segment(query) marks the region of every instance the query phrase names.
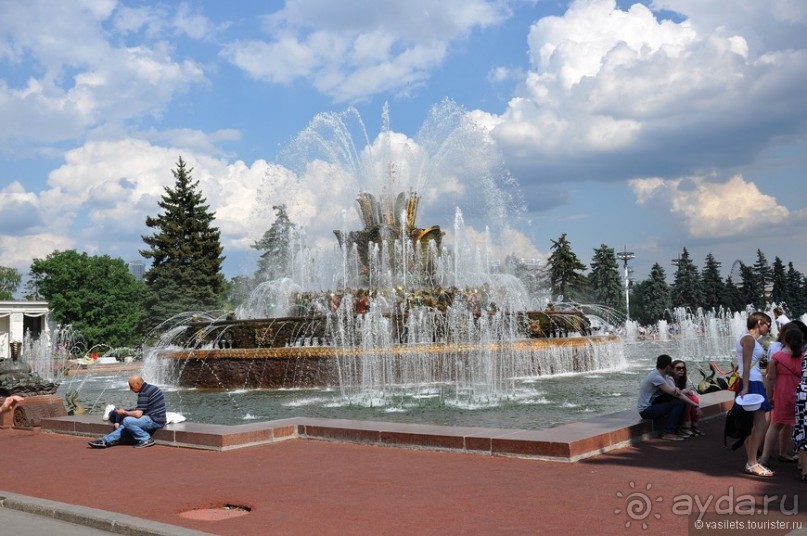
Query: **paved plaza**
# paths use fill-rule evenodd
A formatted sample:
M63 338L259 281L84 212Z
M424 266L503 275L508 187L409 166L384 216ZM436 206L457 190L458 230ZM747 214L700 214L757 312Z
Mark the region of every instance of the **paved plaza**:
M705 424L706 436L675 442L652 439L572 463L303 439L222 451L157 446L144 450L123 446L102 450L89 449L86 437L12 429L0 430L0 448L4 462L0 471L1 493L13 493L19 508L26 497L51 501L65 509L76 508L75 522L97 525L97 518L110 520L117 532L140 522L141 534L170 534L165 527L225 535L465 534L742 534L741 525L750 528L748 534L784 534L805 519L807 488L792 464L773 465L776 475L768 480L743 474L743 454L722 447L722 418L716 417ZM708 523L734 523L732 532L708 531ZM694 533L700 512L701 530Z

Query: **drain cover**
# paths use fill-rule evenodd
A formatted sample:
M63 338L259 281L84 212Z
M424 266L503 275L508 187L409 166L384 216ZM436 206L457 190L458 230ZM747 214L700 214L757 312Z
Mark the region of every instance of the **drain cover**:
M248 514L252 509L247 506L231 504L226 504L219 507L199 509L195 509L183 512L178 515L183 518L196 520L209 521L216 521L234 518Z

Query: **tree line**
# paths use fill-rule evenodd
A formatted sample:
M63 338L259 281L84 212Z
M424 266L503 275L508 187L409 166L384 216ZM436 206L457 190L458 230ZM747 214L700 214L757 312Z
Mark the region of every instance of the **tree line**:
M253 246L260 254L254 277L237 276L228 281L222 273L223 249L213 213L185 161L180 156L173 173L174 185L166 186L158 204L160 213L146 218L146 225L153 233L142 237L145 246L139 253L152 262L142 281L136 280L123 260L69 250L53 252L43 259L33 259L24 293L26 299L48 301L54 322L71 326L83 334L89 345L135 346L159 333L161 325L177 315L197 312L218 315L240 304L256 284L288 275L294 241L299 239L298 227L290 221L284 205L274 206L275 222ZM699 269L685 247L677 261L673 283L668 285L663 267L655 262L647 279L629 285L630 317L646 325L667 317L672 308L740 311L749 306L759 309L772 302L783 305L792 317L807 313L807 278L777 256L770 265L760 249L753 265L739 264L739 281L719 276L720 263L709 253ZM602 305L626 314L624 278L614 249L604 244L595 249L589 267L579 260L565 233L553 241L546 265L535 270L510 254L501 268L522 280L530 293L549 288L553 299ZM15 269L0 266L0 300L11 300L22 282L21 274Z
M732 264L732 273L721 279L720 273L721 263L709 252L701 269L696 265L687 249L683 249L677 260L672 284L667 284L667 275L660 263L654 263L647 279L629 284L630 317L643 324L652 324L661 319L669 319L669 312L675 308L682 307L694 312L699 308L705 311L741 311L747 308L764 309L767 304L775 303L783 306L790 315L795 317L807 313L807 279L789 261L786 265L778 256L770 264L763 252L758 248L755 262L751 264L735 261L737 271ZM589 273L585 274L587 267L577 258L564 232L557 241L552 241L551 253L542 274L544 281L548 281L553 296L562 296L567 301L604 305L627 314L624 293L625 278L620 272L615 250L604 244L594 250Z

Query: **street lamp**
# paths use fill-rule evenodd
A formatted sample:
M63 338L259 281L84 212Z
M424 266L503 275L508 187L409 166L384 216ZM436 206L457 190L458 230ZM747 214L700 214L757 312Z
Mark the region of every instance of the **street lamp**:
M628 261L635 258L635 253L627 251L626 247L625 245L623 252L619 252L615 255L618 259L623 261L624 265L625 281L624 280L625 290L626 314L626 321L630 321L629 304L629 297L630 275L628 265Z

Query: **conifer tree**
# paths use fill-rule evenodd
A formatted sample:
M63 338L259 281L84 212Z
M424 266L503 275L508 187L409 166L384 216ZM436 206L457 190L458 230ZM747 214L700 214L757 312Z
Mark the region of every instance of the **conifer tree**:
M723 299L724 293L724 284L721 278L719 271L720 264L710 252L705 259L705 265L702 274L702 287L703 291L702 298L702 307L706 310L711 310L718 311L722 305L724 305Z
M682 307L694 310L701 306L702 302L702 284L700 275L697 268L692 261L686 248L684 248L682 253L678 260L678 264L672 289L671 294L672 303L673 307Z
M807 313L807 280L799 271L795 270L792 262L789 262L786 276L787 282L788 305L791 312L795 318Z
M770 297L770 301L777 304L781 304L785 303L789 306L790 298L788 294L788 282L784 264L781 259L777 256L774 260L772 267L771 290Z
M757 278L757 288L760 289L760 298L756 303L762 304L758 307L764 307L768 299L770 287L772 279L772 270L765 256L759 248L757 251L757 259L753 267L753 271Z
M740 263L741 291L742 300L745 306L750 306L757 310L764 308L766 301L764 292L763 281L755 267Z
M145 275L146 293L145 297L146 327L152 327L178 313L214 309L220 306L225 286L225 279L221 270L223 260L219 229L212 225L215 219L199 189L198 181L194 181L191 175L192 169L187 169L185 161L180 156L173 174L175 179L174 187L164 187L165 192L157 204L163 211L156 217L147 217L146 226L155 230L154 234L142 237L148 248L140 251L143 257L152 261L149 269Z
M730 311L741 311L745 309L745 303L743 299L742 291L735 285L731 277L727 275L723 288L723 292L721 300L724 308Z
M600 305L604 305L622 311L626 310L623 297L624 283L620 274L614 250L603 243L599 248L595 249L591 265L591 272L588 276L588 282L591 300Z
M563 233L557 241L553 240L551 248L552 252L548 260L550 285L553 296L563 296L563 300L573 300L579 298L585 291L586 276L581 272L587 267L581 262L571 248L570 242L566 239L567 233Z
M297 237L296 225L291 222L287 214L286 204L273 206L276 216L275 220L259 241L250 246L262 253L255 274L255 281L260 282L276 279L290 275L293 252L292 247L293 242Z
M649 278L637 285L633 296L637 299L633 299L632 306L635 302L636 307L631 316L643 324L651 324L663 319L671 307L670 288L666 281L666 275L664 269L656 262L651 268Z

